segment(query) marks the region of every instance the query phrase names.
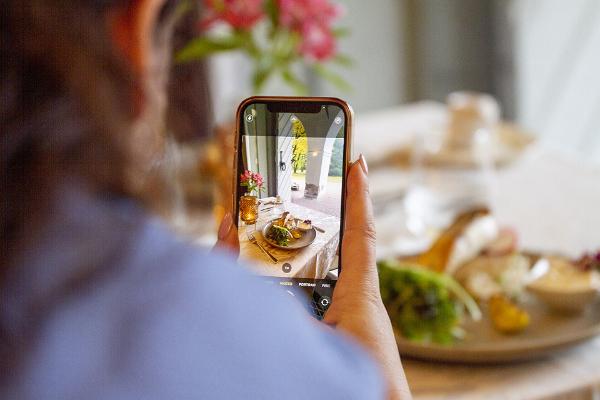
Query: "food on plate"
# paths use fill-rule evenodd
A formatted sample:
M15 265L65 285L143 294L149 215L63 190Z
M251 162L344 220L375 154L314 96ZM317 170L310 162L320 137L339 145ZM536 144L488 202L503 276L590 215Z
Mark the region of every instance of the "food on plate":
M431 269L437 272L445 272L451 274L462 264L480 253L482 249L496 239L498 235L498 227L496 221L486 208L477 208L461 214L457 217L450 227L443 231L430 248L425 252L412 259L416 263Z
M311 220L307 220L309 219L302 221L298 220L297 224L297 228L304 231L308 231L308 230L312 229L312 224Z
M293 219L289 212L284 212L280 217L273 221L273 225L281 227L287 227L289 222Z
M267 238L271 240L281 246L288 246L290 242L290 239L293 239L291 232L285 227L277 225L273 223L267 233Z
M524 291L531 265L530 258L518 253L508 254L509 255L497 256L481 255L476 257L463 265L457 270L454 276L467 290L475 298L482 301L488 301L493 295L503 294L511 298L516 299L520 297Z
M427 252L417 256L411 257L406 260L437 271L442 271L452 276L464 286L469 293L479 301L486 302L494 295L502 294L518 302L524 293L531 264L531 258L517 251L517 234L511 228L499 228L498 223L486 208L476 208L458 215L452 225L443 231Z
M600 250L595 254L589 254L587 253L583 255L577 260L575 261L575 265L582 270L586 271L595 270L600 272Z
M576 265L565 258L553 256L554 257L546 257L550 264L548 272L530 284L530 287L536 287L563 292L574 291L579 291L594 286L598 286L598 274L594 270L583 271L576 267Z
M460 235L455 239L446 267L447 273L452 274L457 270L459 266L468 261L479 254L485 246L497 238L499 229L496 220L490 213L481 215L473 219L471 223L467 225Z
M488 305L489 309L490 318L495 329L502 333L511 334L518 333L524 330L530 323L530 317L528 313L519 307L507 297L501 294L496 294L490 298Z
M483 254L491 256L501 256L509 254L515 252L517 248L517 234L513 229L504 227L500 229L497 236L495 240L491 241L487 246L483 248Z
M546 273L528 285L528 290L551 308L558 311L573 312L581 311L600 296L600 273L596 270L583 270L574 263L565 258L553 256L545 258L549 261L549 268Z
M272 221L271 225L266 234L266 238L272 241L278 245L288 247L293 240L297 240L303 237L306 232L312 228L311 221L309 220L302 220L294 217L288 212L284 212L280 217Z
M400 258L397 267L391 268L385 263L380 263L382 293L394 325L408 339L447 343L455 338L460 319L459 314L453 314L447 303L460 298L449 288L439 283L454 282L452 286L462 288L482 305L487 305L489 312L488 318L497 331L509 334L516 334L524 331L530 323L531 317L523 306L528 304L533 295L553 309L575 315L600 298L600 253L587 254L576 260L553 256L547 256L519 251L517 233L511 228L500 228L494 218L486 208L476 208L458 215L450 226L443 230L427 251L415 256ZM431 319L431 315L444 317ZM428 271L431 275L425 275L422 271Z
M385 260L378 263L380 278L381 294L394 327L403 336L410 340L446 344L450 344L463 333L460 327L463 311L465 308L473 319L481 319L481 313L477 304L460 285L448 275L434 272L417 266L390 260Z

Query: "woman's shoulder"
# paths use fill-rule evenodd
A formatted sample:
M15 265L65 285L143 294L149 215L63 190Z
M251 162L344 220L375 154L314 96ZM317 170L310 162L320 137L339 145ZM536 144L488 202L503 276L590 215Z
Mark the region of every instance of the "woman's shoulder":
M24 262L22 272L14 282L16 313L27 310L26 304L44 304L43 318L36 322L35 342L29 343L29 352L16 386L0 387L0 394L16 394L16 398L35 398L36 389L47 398L74 398L84 386L87 398L187 398L209 394L211 398L305 398L311 393L330 398L381 398L381 382L373 364L357 345L310 320L296 299L251 274L227 254L212 252L176 235L165 223L127 202L112 200L100 204L68 195L54 219Z
M311 393L333 398L382 398L382 384L372 362L355 343L331 330L312 321L297 299L249 272L227 254L207 251L171 237L161 242L170 244L153 257L144 256L139 261L143 264L134 268L142 278L140 298L131 298L131 309L140 317L136 344L130 348L131 355L142 374L155 383L173 378L162 374L166 365L175 372L176 381L183 380L188 386L203 391L208 390L217 398L305 398ZM139 240L154 249L152 236L142 235ZM171 236L168 230L160 229L163 235ZM132 279L131 288L136 287L136 279Z

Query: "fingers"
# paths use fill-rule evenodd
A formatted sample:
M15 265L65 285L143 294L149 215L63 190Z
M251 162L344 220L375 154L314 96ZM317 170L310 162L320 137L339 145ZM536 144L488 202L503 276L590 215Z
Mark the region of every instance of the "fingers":
M348 176L348 182L346 208L346 213L345 233L363 233L368 229L367 233L374 236L375 232L374 228L371 202L369 192L368 178L367 177L368 169L365 158L361 155L358 160L351 166Z
M345 213L345 227L342 245L341 272L333 294L333 301L325 317L326 322L335 325L344 320L347 315L360 310L382 307L376 264L375 245L375 231L368 185L366 161L362 155L351 167L347 179L347 193Z
M234 254L236 258L239 254L239 239L236 227L234 225L232 215L228 212L224 217L219 228L218 235L218 239L213 249L217 249L227 251Z
M345 226L342 248L342 275L353 275L364 276L364 274L377 274L374 268L376 259L375 252L375 242L376 236L367 176L368 170L365 158L361 155L358 161L353 164L348 175Z

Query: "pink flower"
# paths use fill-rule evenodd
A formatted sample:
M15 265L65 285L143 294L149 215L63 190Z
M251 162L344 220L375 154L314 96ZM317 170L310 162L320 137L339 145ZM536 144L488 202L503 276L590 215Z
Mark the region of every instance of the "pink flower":
M252 178L258 187L262 186L263 182L263 180L262 176L258 173L254 173L253 175L252 173Z
M204 29L208 28L217 22L225 22L235 29L248 30L251 28L264 17L263 0L204 0L205 12L205 17L201 23L201 25Z
M240 180L242 183L246 183L250 181L252 178L252 172L247 170L242 174L240 176Z
M299 52L309 59L320 61L324 61L332 57L336 51L336 43L331 26L336 19L341 15L342 11L339 5L333 3L328 0L278 0L280 9L280 24L284 27L301 34L301 41L299 45Z
M329 26L341 15L342 11L340 6L332 3L328 0L278 0L280 11L280 25L301 33L304 24L316 24L325 26Z
M302 41L299 48L300 53L309 59L320 61L324 61L332 57L336 51L336 44L335 39L330 29L316 24L305 24L302 31Z

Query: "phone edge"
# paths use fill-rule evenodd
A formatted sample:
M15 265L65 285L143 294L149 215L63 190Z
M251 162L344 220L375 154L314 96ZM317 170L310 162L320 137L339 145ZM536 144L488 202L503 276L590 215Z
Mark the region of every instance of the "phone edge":
M231 208L232 216L236 225L239 218L239 212L237 202L238 195L237 174L239 145L241 132L241 114L244 108L253 103L269 101L319 102L322 101L334 103L338 105L344 110L346 131L346 138L344 166L345 175L343 182L342 211L341 209L342 222L340 232L340 246L339 263L338 267L340 274L342 270L342 244L346 221L347 186L348 174L352 165L351 160L353 156L353 134L354 112L351 106L345 101L336 97L318 96L306 97L284 96L251 96L241 101L237 108L236 113L233 162L232 190Z

